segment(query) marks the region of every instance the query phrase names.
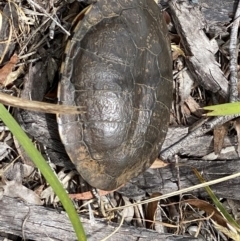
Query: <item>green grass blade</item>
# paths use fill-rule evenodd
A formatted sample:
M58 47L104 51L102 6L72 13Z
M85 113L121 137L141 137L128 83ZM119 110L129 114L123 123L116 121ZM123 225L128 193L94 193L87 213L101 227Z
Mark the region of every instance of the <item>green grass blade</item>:
M15 137L24 149L27 154L39 169L56 194L59 198L66 211L67 212L76 234L79 241L86 241L86 236L78 215L74 207L65 190L49 166L44 159L41 154L35 147L31 141L26 134L18 124L12 116L0 102L0 117L5 124L10 130Z
M235 103L230 103L222 104L218 105L210 106L203 107L204 110L212 111L208 113L207 112L206 116L219 116L228 115L232 115L240 113L240 102L233 102Z
M222 214L231 225L239 232L240 232L240 227L239 225L228 212L223 206L216 196L212 191L210 187L208 186L206 186L205 189L212 200L217 208L219 209ZM206 182L205 181L201 175L197 170L198 169L193 168L193 170L195 174L201 182L202 183Z

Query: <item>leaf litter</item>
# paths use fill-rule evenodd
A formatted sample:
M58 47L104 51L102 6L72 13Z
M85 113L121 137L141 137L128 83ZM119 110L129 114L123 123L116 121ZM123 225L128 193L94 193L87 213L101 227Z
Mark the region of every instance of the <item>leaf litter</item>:
M45 6L46 3L39 3L29 0L27 5L19 6L13 2L8 2L10 17L8 18L3 14L0 15L0 30L5 32L0 35L6 37L0 41L4 46L1 56L0 83L5 89L14 86L20 91L23 81L23 76L27 75L27 68L28 64L45 58L49 54L54 56L48 59L48 77L50 85L52 84L61 60L61 45L55 46L55 48L47 53L41 50L46 46L50 47L55 44L50 40L62 32L69 33L68 28L69 24L63 20L60 22L56 12L57 10L66 11L64 4L60 5L56 8L50 4ZM116 216L125 217L125 221L136 225L141 219L141 224L144 228L146 225L145 219L149 216L150 222L164 226L159 230L180 234L184 234L192 227L189 223L193 222L198 224L199 229L199 233L203 236L207 234L200 232L209 226L208 220L215 219L222 220L217 210L202 200L197 198L184 201L183 202L179 200L173 201L166 201L163 203L156 202L142 207L144 211L139 210L138 221L134 215L134 208L124 208L123 213L119 213L113 216L117 220ZM185 60L190 57L180 48L173 48L175 81L175 99L173 104L174 108L172 119L172 123L182 124L189 126L197 120L202 115L198 108L207 104L209 100L206 97L206 92L195 82L190 70L185 68ZM42 197L45 203L55 205L58 201L39 173L35 169L31 173L31 177L27 182L22 175L21 167L16 166L14 170L14 175L8 180L4 177L5 172L1 175L5 182L2 187L4 195L22 198L28 202L38 205L43 204ZM75 172L60 168L60 171L53 167L60 179L63 180L63 185L72 193L78 191L78 186L82 181ZM178 213L178 218L182 221L171 219L169 214L171 205L174 206L174 210ZM115 204L124 206L133 202L132 198L121 196L122 204ZM222 134L214 134L215 141L222 140L226 133ZM221 152L222 145L221 143L216 147L216 153ZM23 183L32 183L32 190L23 185ZM54 26L54 22L56 32L52 34L50 28ZM93 200L92 207L98 206L97 202ZM3 30L3 22L9 27ZM166 165L158 163L157 167ZM158 216L159 207L162 211ZM226 229L221 232L227 233ZM16 50L17 55L12 50ZM84 212L89 212L85 208ZM160 216L160 220L155 218ZM8 104L13 101L10 99ZM16 42L18 46L14 47ZM17 16L17 22L15 17L12 16ZM58 113L57 109L54 113ZM27 169L31 170L31 166ZM112 205L110 201L108 205ZM203 212L199 212L200 208ZM186 224L183 222L187 220Z

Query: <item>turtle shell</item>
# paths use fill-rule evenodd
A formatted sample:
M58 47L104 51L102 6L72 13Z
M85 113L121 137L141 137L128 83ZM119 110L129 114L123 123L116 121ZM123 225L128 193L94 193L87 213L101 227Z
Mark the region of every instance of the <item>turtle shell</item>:
M93 187L112 191L149 168L158 155L167 132L172 98L172 62L167 30L161 11L153 0L99 0L91 5L80 22L76 25L72 38L68 43L65 51L66 57L62 66L62 73L58 91L58 97L61 104L70 105L85 106L86 111L78 115L58 115L58 123L61 139L70 158L83 178Z

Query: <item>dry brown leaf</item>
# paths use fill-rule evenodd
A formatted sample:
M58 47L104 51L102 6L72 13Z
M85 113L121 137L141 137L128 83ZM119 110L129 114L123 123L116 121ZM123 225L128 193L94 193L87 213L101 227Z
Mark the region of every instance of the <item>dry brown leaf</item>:
M69 196L71 199L78 200L89 200L94 198L94 196L92 192L90 191L86 192L73 194L69 194ZM100 196L109 194L111 191L110 192L108 191L98 190L98 193Z
M71 199L82 200L88 200L94 198L94 196L92 192L90 191L86 192L73 194L69 194L69 196ZM111 191L107 191L101 190L98 189L98 195L103 196L115 191L116 191L120 188L124 186L123 184L121 187L120 185L120 187L116 189Z
M12 85L15 80L19 78L20 75L24 73L24 67L23 65L19 67L14 71L10 72L5 81L5 84L3 85L7 86Z
M15 162L11 162L2 170L1 171L1 175L3 182L4 183L0 186L3 190L3 195L10 197L17 198L21 198L19 199L23 200L28 203L36 205L42 205L42 202L39 196L33 191L22 185L23 174L22 164L19 162L13 163Z
M149 167L153 169L161 168L165 167L169 165L169 163L167 163L162 160L158 158L154 161L154 163Z
M238 118L237 118L234 123L234 126L237 133L238 142L238 146L237 151L238 149L238 154L240 157L240 119Z
M228 123L227 122L226 124L219 126L215 128L214 129L214 152L216 155L220 154L221 151L223 147L224 142L224 138L227 134L228 127Z
M35 168L35 167L25 164L22 164L23 172L24 177L28 177L34 172Z
M0 161L2 161L5 157L9 155L8 149L9 150L13 149L5 142L0 142Z
M184 202L196 207L200 209L205 211L208 215L212 215L211 220L212 218L215 222L224 227L228 227L226 221L221 214L214 206L207 202L199 199L187 199L189 200L185 200Z
M41 196L41 194L43 191L45 187L45 185L44 184L40 185L40 186L36 188L34 192L38 195Z
M18 57L15 53L11 58L9 62L3 66L0 70L0 85L4 85L5 87L7 77L12 71L12 70L17 62L18 61Z
M19 198L23 200L28 203L36 205L42 205L42 202L39 196L33 191L27 188L20 183L14 180L10 181L6 181L6 185L3 186L4 191L4 195L7 196L15 198Z
M163 11L163 16L165 20L165 21L167 24L167 25L171 22L171 18L168 12L167 11Z
M201 110L199 105L194 99L192 96L189 96L185 101L185 103L188 107L191 113L198 117L201 117L203 112L203 110Z
M146 215L146 227L150 229L151 227L151 230L154 226L155 218L155 216L157 209L159 201L156 201L148 203L148 205ZM150 198L153 198L158 197L162 195L161 193L153 193Z

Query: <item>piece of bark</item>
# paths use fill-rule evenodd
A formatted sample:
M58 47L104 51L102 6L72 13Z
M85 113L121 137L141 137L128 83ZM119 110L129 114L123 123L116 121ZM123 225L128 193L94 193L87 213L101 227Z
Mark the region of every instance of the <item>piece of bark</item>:
M42 147L42 152L46 160L49 157L52 162L57 165L66 167L68 169L72 169L75 167L70 160L61 141L59 136L57 123L54 115L47 114L43 114L29 111L21 110L17 115L17 119L19 123L29 136L34 137ZM23 154L25 152L22 150Z
M218 155L214 155L214 150L213 135L205 135L201 136L197 136L189 141L187 145L183 145L181 149L176 153L181 156L189 157L207 160L224 160L239 159L237 151L238 145L238 141L236 136L226 136L224 139L221 153ZM171 146L181 141L188 134L189 128L187 127L170 127L167 134L166 138L163 144L161 152L163 152Z
M9 3L4 6L3 13L1 13L1 17L0 36L0 63L4 63L5 61L9 61L10 58L13 54L16 44L14 41L10 41L10 42L7 41L10 35L10 28L15 28L13 29L17 32L19 28L18 25L18 17L16 7L13 3ZM9 16L11 16L11 20L10 21Z
M18 122L24 130L30 137L34 137L43 147L44 151L43 152L45 158L49 157L52 162L60 166L63 166L70 169L74 168L66 153L58 132L58 127L55 115L51 114L38 113L21 109L15 109L15 116ZM24 90L21 93L21 97L25 99L29 99L39 101L43 101L44 96L48 89L47 69L47 65L42 61L40 61L30 66L28 75L25 76ZM28 158L23 150L19 150L26 161Z
M229 23L232 19L231 17L233 16L235 11L238 0L227 0L229 1L223 0L192 0L191 2L194 6L197 5L200 7L203 14L205 18L209 25L216 25L216 23L219 23L224 24ZM168 6L168 2L170 1L163 0L159 0L160 4L164 7L162 8L167 8Z
M223 0L198 0L198 4L201 6L202 10L203 13L206 19L209 23L214 23L218 22L225 23L229 23L231 20L231 16L233 16L235 11L238 0L227 0L229 1Z
M225 98L229 97L228 96L228 81L224 76L218 64L215 59L214 52L210 41L203 30L205 26L203 17L199 9L198 5L194 5L190 4L188 0L182 1L173 0L169 2L170 10L174 25L177 31L181 38L181 42L183 46L186 57L186 64L196 81L206 89L211 91L214 93L218 93Z
M42 241L48 240L61 241L72 241L76 240L76 237L70 222L65 212L60 213L53 209L37 206L29 205L21 201L7 197L3 197L0 201L0 232L14 234L23 237L23 235L27 239ZM113 236L108 239L110 241L120 241L154 240L159 241L163 240L170 241L185 241L198 240L192 237L186 237L169 234L160 234L150 230L123 225ZM97 219L92 224L88 219L81 217L82 222L87 236L87 240L90 241L100 240L106 237L114 231L119 225L115 223L109 223L109 221L104 221Z
M207 161L188 159L179 161L179 173L178 170L173 163L168 166L160 169L149 169L139 176L134 178L129 182L122 188L117 191L121 194L138 200L146 196L146 193L150 194L160 192L163 194L171 193L171 192L179 190L178 181L180 185L180 189L186 188L195 185L200 184L200 182L197 178L192 169L194 167L202 174L205 181L208 181L224 177L230 175L234 173L240 172L240 160L218 161ZM216 196L224 198L229 198L233 199L238 200L240 199L239 187L240 183L240 178L236 178L228 181L222 182L211 186L212 190ZM206 197L207 195L204 188L203 188L190 192L199 197ZM180 180L178 180L178 176L180 176Z

